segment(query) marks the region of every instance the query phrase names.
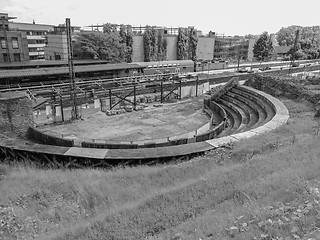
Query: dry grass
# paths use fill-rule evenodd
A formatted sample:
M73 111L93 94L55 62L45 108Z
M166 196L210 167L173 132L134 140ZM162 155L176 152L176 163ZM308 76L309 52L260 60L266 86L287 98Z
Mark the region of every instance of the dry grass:
M232 149L220 149L188 162L173 165L143 166L132 168L121 168L108 171L88 169L84 170L47 170L16 164L12 165L0 164L0 220L5 220L6 224L2 224L0 230L0 239L147 239L179 239L178 236L184 239L231 239L225 229L231 226L234 220L241 215L258 219L265 219L268 214L268 206L280 203L305 201L309 197L306 191L311 180L319 178L320 162L319 138L317 129L319 125L312 115L313 107L307 103L284 100L291 113L289 124L262 136L237 143ZM248 239L261 234L261 229L254 228L238 235L236 239ZM284 235L291 230L285 229L276 229L274 235Z

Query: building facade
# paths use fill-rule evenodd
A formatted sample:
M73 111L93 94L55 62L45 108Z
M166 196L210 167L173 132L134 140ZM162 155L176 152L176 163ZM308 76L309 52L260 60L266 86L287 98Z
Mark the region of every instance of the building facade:
M245 60L252 61L253 55L253 46L256 40L252 39L246 39L242 37L233 37L217 36L215 39L214 55L214 59L221 59L231 61L236 60L239 58L241 60Z
M7 13L0 13L0 62L12 62L29 61L28 43L26 34L22 32L18 31L11 30L9 24L9 20L14 18L10 18Z
M196 54L198 59L205 60L212 60L213 58L215 39L214 34L210 34L206 36L203 35L201 31L197 30L198 39L197 50ZM171 60L177 60L178 58L177 52L178 46L177 47L178 39L179 28L168 28L154 27L158 30L163 31L166 42L167 43L166 60L170 61ZM132 58L132 62L144 62L144 49L143 36L146 26L144 27L132 27L133 31Z
M58 26L54 26L53 31L48 33L46 37L47 41L47 43L45 47L44 48L45 59L48 60L68 60L68 51L67 38L66 27L63 23ZM80 33L80 27L71 26L71 30L73 37L78 33Z
M29 57L31 61L36 60L45 60L44 48L46 45L47 41L47 37L46 37L48 33L54 30L54 26L52 25L39 24L35 24L35 22L31 23L10 22L9 25L10 29L13 29L21 32L26 33L27 37L28 45Z

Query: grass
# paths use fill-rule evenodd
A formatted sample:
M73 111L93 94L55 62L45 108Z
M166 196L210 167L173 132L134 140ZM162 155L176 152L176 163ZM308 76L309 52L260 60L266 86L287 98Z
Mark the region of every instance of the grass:
M120 168L109 171L95 169L71 170L40 169L28 165L4 163L0 165L0 239L151 239L232 239L226 229L231 227L239 216L258 221L268 218L269 206L290 202L300 203L310 198L307 189L311 186L311 182L319 178L320 162L320 150L319 123L313 116L313 106L305 102L298 102L282 99L290 111L291 117L288 124L261 136L239 142L230 149L218 149L190 161L177 164ZM251 239L264 233L261 229L253 226L250 230L237 234L235 239ZM277 236L284 236L290 233L290 229L271 229L268 233Z

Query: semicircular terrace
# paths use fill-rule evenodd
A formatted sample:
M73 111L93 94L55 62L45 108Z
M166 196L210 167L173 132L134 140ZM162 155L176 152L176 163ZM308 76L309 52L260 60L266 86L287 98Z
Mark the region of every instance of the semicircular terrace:
M29 130L29 136L40 143L31 142L27 140L11 138L7 137L0 140L1 154L5 157L10 156L16 158L25 159L53 165L74 166L82 166L86 165L95 166L109 166L134 162L141 163L149 163L154 161L172 159L201 153L213 149L222 145L269 131L285 123L289 117L288 111L282 102L272 96L265 93L246 86L239 86L236 80L232 79L217 91L212 94L210 99L204 100L204 111L209 115L209 122L195 132L177 136L173 136L168 139L160 139L150 142L116 142L80 141L80 145L76 146L74 140L59 138L59 137L47 135L37 130L33 129ZM214 113L219 115L221 121L214 125L212 120ZM55 144L53 145L47 145L46 143Z

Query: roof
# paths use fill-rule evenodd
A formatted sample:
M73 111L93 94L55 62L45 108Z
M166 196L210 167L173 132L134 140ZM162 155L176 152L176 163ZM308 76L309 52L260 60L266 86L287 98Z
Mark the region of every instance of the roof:
M46 31L53 30L54 25L40 24L27 23L15 22L9 22L9 27L12 28L21 30L30 31Z
M69 72L69 68L67 67L53 67L49 68L30 68L26 69L8 70L1 70L0 73L0 78L8 78L25 77L38 76L53 75L57 75L68 74ZM85 66L75 66L74 69L75 73L91 72L95 72L112 70L131 69L135 69L140 68L142 67L136 64L120 63L118 64L104 64Z
M277 54L283 54L288 53L289 49L290 51L291 46L274 46L274 49Z
M136 62L133 64L138 64L139 66L144 67L152 65L157 65L174 64L179 63L181 65L191 65L189 64L193 65L193 61L191 60L173 60L169 61L160 61L144 62Z
M60 60L47 60L45 61L41 60L35 61L29 61L15 62L7 63L9 62L1 63L0 64L0 69L7 68L5 69L15 68L36 67L55 66L61 66L65 65L66 66L68 65L68 61ZM74 65L84 65L89 64L87 65L96 64L107 64L108 62L104 60L74 60Z

